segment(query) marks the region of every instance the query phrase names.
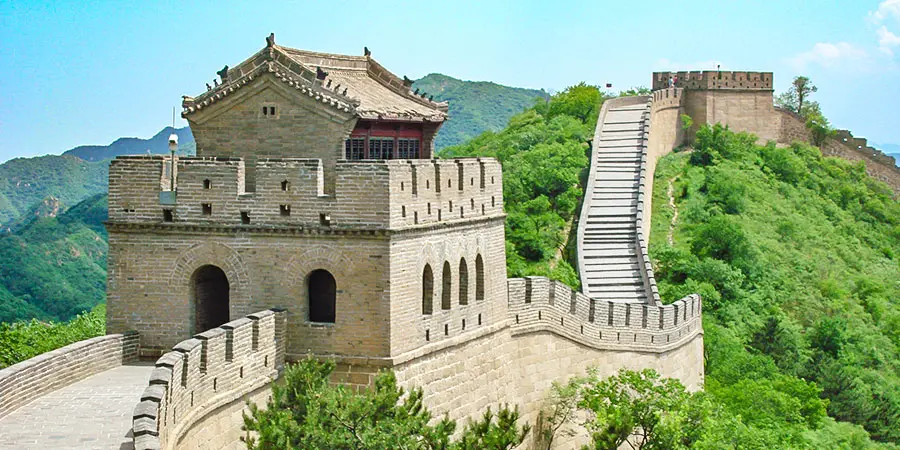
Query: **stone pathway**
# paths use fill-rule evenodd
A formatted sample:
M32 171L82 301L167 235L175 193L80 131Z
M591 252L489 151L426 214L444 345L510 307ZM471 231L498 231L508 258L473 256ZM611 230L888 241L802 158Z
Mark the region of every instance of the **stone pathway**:
M647 294L640 271L636 241L636 218L644 124L650 109L644 104L611 108L608 110L603 123L599 124L594 142L593 181L592 191L584 193L591 199L582 241L579 245L579 257L583 259L582 289L585 294L593 298L620 302L646 302Z
M153 366L152 361L148 363L122 366L100 373L45 395L0 420L0 449L132 449L131 426L133 409L147 384Z

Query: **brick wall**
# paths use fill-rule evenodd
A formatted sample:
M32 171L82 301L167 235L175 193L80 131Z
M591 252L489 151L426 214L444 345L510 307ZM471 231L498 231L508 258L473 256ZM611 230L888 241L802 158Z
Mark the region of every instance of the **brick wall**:
M0 370L0 419L18 408L45 394L96 374L129 362L137 361L138 351L138 336L136 332L128 332L120 334L112 334L80 341L40 355Z
M297 157L322 159L325 169L325 188L329 193L333 184L334 167L338 159L343 158L344 140L350 133L358 120L350 113L341 111L323 104L314 97L299 94L276 78L275 73L265 73L260 75L251 83L216 103L214 107L205 108L187 116L188 121L196 141L197 156L244 157L248 169L247 186L249 191L255 190L255 164L258 159L269 158ZM262 107L275 107L275 116L263 114Z
M668 88L669 79L678 77L674 87L696 90L700 89L757 90L773 90L773 72L708 71L680 71L678 72L653 72L652 90L659 90Z
M394 369L402 386L423 386L426 406L437 416L445 414L464 423L467 418L477 418L489 405L494 408L503 403L519 406L523 419L533 424L544 405L553 382L563 382L574 376L583 375L589 367L597 368L601 376L611 375L623 367L633 369L654 368L664 376L678 378L692 390L701 389L703 381L703 346L700 301L695 295L662 307L594 302L593 317L590 299L554 281L541 277L509 280L508 319L432 345L437 349L416 355L409 359L395 361ZM576 437L559 436L554 448L565 449L574 448L586 443ZM535 448L533 441L525 448Z
M222 413L234 409L234 405L243 404L246 395L262 392L276 379L284 362L286 337L285 328L286 313L280 310L265 310L201 333L190 339L180 342L169 352L158 359L147 386L134 410L133 419L134 444L136 449L200 448L201 439L208 446L210 436L207 425L210 420L231 419L219 426L215 437L219 442L235 442L241 433L239 415ZM265 398L263 394L253 396L258 400Z

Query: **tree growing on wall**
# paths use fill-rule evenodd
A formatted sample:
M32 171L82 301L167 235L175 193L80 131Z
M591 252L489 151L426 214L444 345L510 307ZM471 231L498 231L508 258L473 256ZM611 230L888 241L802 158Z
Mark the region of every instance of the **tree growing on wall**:
M804 112L806 112L804 105L808 103L810 95L817 92L817 88L808 77L803 76L799 76L794 78L790 88L785 92L776 97L775 102L777 106L790 110L805 117Z
M244 429L247 433L242 439L250 450L301 448L305 449L434 450L509 450L521 444L530 430L530 425L518 426L519 416L518 408L511 409L503 405L495 414L489 407L478 421L469 422L457 437L453 437L457 424L446 417L432 424L432 414L423 404L423 390L417 387L407 392L398 386L393 372L387 371L377 374L373 387L357 392L346 387L330 384L330 377L335 367L334 361L317 361L311 357L285 368L282 382L273 385L273 394L264 410L253 403L248 403L250 414L244 413Z

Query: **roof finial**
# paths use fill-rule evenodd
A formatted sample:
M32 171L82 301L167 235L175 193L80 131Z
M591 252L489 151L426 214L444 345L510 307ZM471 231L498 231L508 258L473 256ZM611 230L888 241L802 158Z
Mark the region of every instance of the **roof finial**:
M328 74L328 72L323 71L320 67L316 67L316 78L319 80L325 80Z
M346 96L347 94L348 89L345 87L342 93L343 96Z
M364 56L369 57L371 56L371 51L368 49L369 48L364 46Z
M414 92L414 95L418 95L419 93L419 88L416 88Z
M332 83L332 81L330 78L327 83L326 88L330 88Z
M412 86L413 82L414 81L408 78L408 77L404 75L403 78L403 82L404 84L407 88Z
M270 34L266 39L266 45L269 49L275 45L275 37L274 33L270 33Z
M215 87L218 87L219 85L218 80L216 79L213 80Z
M229 66L225 65L223 69L219 71L217 71L217 73L220 77L222 81L222 84L226 84L228 80L228 72Z
M433 95L431 95L428 97L429 101L433 101Z
M208 91L211 90L212 90L212 86L208 83L206 83L206 87Z

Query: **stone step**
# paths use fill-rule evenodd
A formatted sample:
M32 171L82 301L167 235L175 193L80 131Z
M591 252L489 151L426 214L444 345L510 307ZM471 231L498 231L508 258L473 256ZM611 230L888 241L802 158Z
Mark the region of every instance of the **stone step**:
M639 263L635 260L634 262L629 262L626 260L622 260L622 262L605 264L585 264L585 271L590 274L593 273L599 273L623 271L639 271L640 269Z

